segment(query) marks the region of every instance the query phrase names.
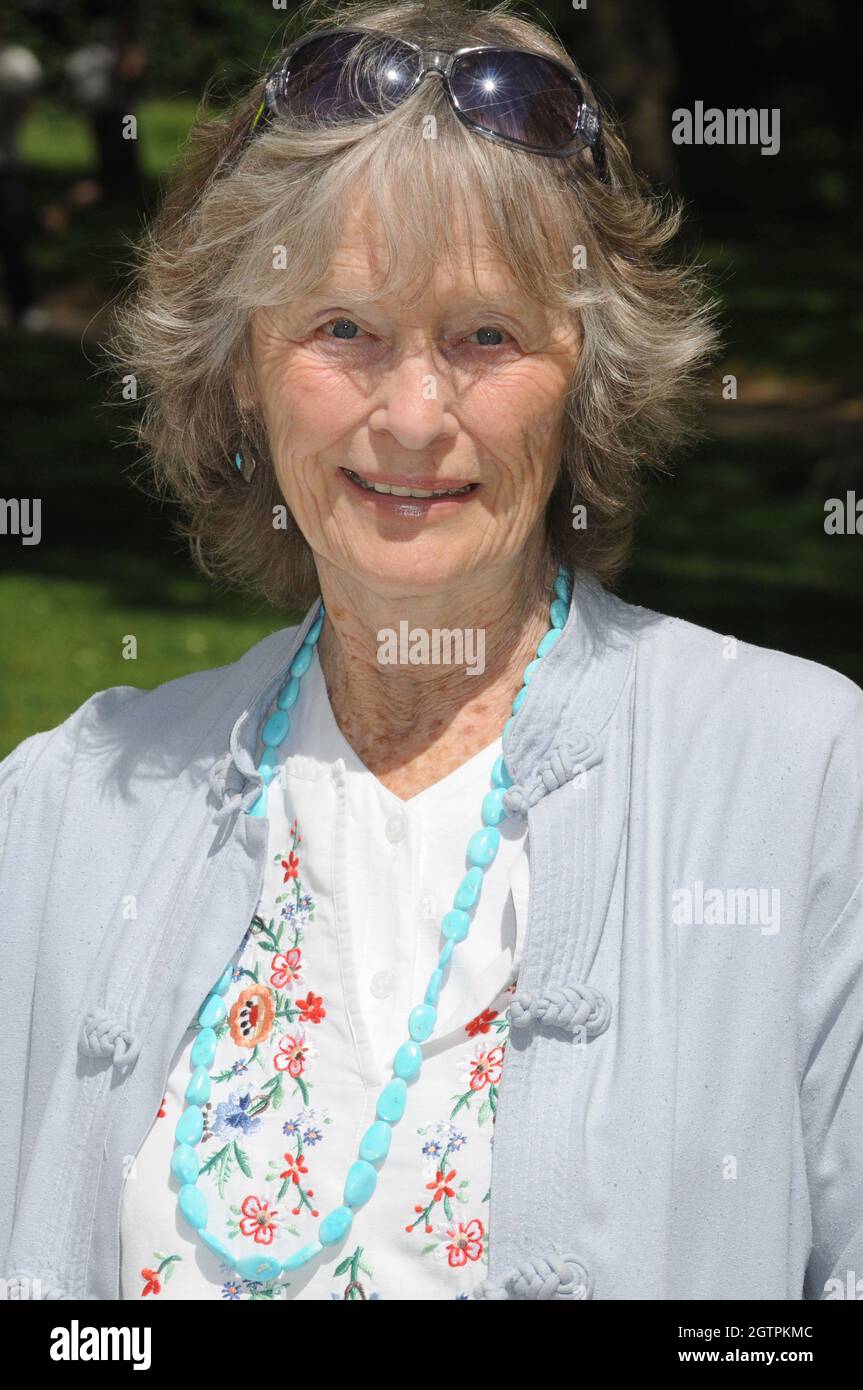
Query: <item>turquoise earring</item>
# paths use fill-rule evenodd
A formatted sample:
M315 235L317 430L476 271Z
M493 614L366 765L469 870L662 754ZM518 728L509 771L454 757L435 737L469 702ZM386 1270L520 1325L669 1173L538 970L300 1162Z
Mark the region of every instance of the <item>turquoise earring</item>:
M250 482L256 467L256 461L252 453L246 448L244 453L238 449L235 454L234 464L237 470L243 478L246 483Z

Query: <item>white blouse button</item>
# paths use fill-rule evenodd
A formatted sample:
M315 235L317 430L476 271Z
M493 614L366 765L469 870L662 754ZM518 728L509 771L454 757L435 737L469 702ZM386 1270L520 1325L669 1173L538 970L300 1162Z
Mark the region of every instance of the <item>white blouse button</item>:
M385 832L390 843L398 843L403 839L406 831L406 818L402 813L396 812L391 815L386 821Z
M374 973L370 982L370 987L372 995L376 998L381 999L388 997L393 991L395 981L392 972L385 970Z

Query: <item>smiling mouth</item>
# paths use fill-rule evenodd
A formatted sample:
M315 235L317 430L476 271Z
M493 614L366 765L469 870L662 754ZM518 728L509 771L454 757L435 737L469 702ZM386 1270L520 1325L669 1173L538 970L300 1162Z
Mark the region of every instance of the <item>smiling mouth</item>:
M433 489L396 485L383 482L377 483L365 479L350 469L342 468L341 471L353 482L365 490L380 495L390 495L403 498L430 499L454 497L466 495L474 491L480 486L477 482L446 489Z

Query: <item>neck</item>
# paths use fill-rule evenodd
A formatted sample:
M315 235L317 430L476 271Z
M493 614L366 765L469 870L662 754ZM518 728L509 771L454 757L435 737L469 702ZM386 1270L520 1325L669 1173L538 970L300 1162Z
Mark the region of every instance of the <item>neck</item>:
M319 560L318 573L326 616L317 650L334 716L347 741L373 772L405 768L431 750L441 755L439 766L456 765L493 741L501 732L524 672L549 624L548 611L555 569L543 547L489 571L439 587L399 594L364 585L326 561ZM445 634L459 634L449 653ZM435 635L440 633L437 665L435 661ZM394 634L388 649L383 634ZM417 665L404 660L411 652Z

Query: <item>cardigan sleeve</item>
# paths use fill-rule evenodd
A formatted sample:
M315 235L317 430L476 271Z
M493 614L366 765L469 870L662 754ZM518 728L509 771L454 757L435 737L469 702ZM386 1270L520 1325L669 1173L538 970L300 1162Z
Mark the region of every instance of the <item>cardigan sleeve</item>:
M33 735L23 741L0 764L0 1054L4 1058L3 1103L3 1138L0 1147L0 1271L5 1271L7 1250L15 1211L27 1072L26 1064L39 941L28 916L19 912L16 896L17 873L12 860L12 830L28 770L51 736L45 732Z
M863 696L858 690L856 708L835 741L821 788L812 867L810 905L800 978L799 1023L800 1102L813 1234L803 1293L805 1299L846 1298L851 1279L863 1281Z

